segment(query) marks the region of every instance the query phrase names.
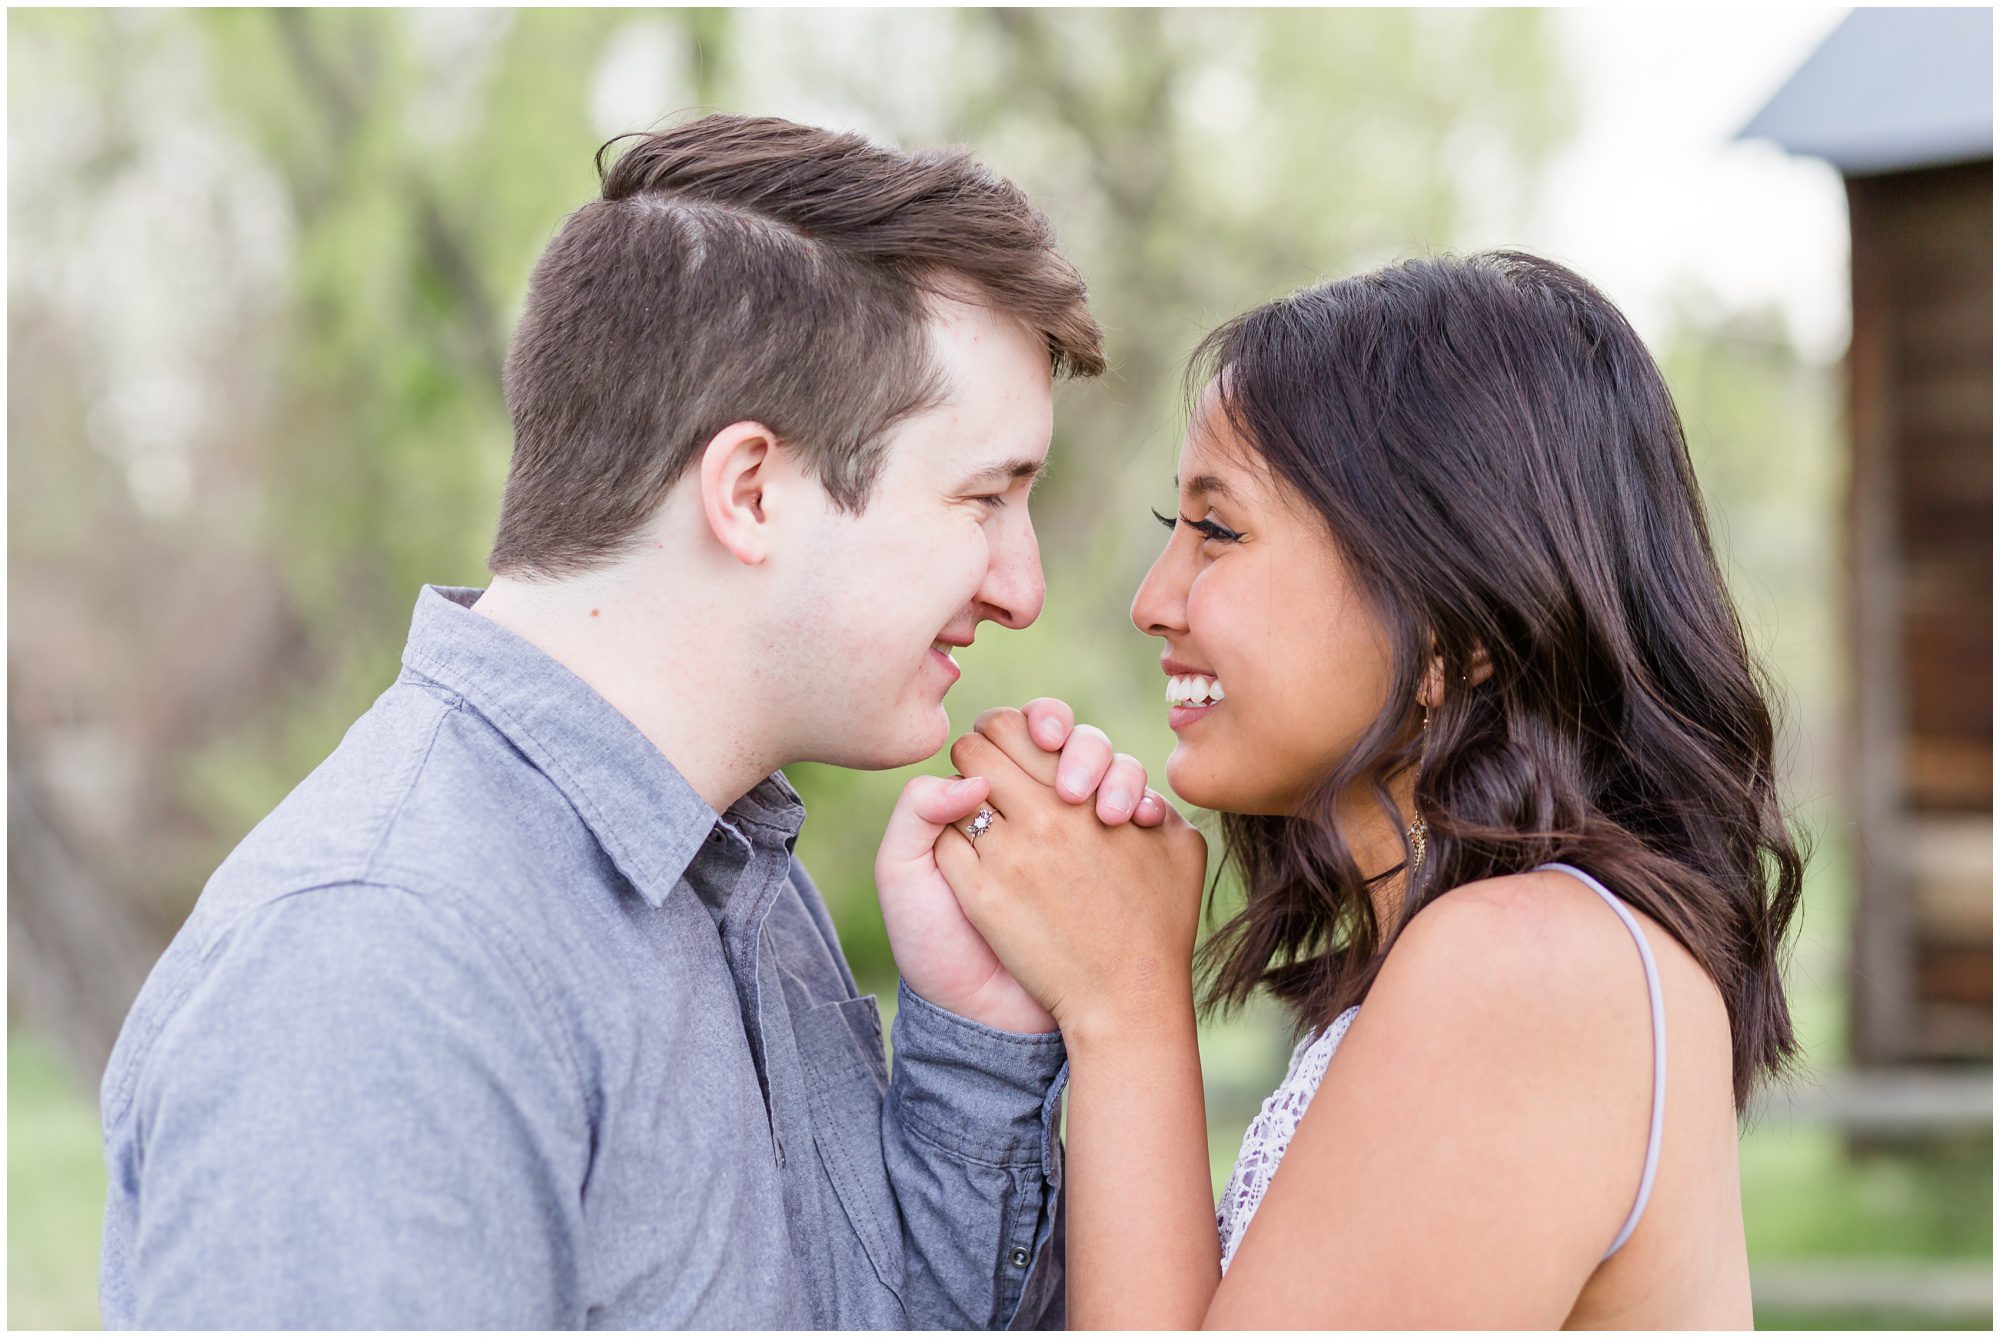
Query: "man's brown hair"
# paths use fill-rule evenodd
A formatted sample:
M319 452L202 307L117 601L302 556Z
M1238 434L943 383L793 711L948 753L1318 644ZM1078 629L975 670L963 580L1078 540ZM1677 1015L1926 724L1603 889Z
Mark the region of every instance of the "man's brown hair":
M733 421L759 421L813 466L837 506L861 511L883 463L886 435L903 420L937 405L947 390L927 332L932 297L967 296L1017 319L1046 339L1055 375L1098 375L1105 365L1080 275L1056 250L1048 220L1019 189L959 151L900 152L863 138L768 118L710 115L665 131L644 133L607 168L608 142L597 153L602 196L573 213L537 263L506 363L505 389L516 440L490 567L496 573L551 577L584 571L622 553L708 440Z

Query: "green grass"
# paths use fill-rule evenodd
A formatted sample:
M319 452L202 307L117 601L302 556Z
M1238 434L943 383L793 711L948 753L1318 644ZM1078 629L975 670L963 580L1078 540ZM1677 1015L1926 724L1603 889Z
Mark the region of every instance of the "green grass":
M1848 1158L1839 1132L1815 1125L1792 1131L1753 1130L1742 1139L1741 1166L1746 1238L1752 1262L1854 1258L1973 1261L1991 1258L1993 1161L1990 1134Z
M97 1269L106 1184L95 1105L44 1044L32 1035L10 1031L8 1047L8 1324L13 1330L98 1328Z
M1913 1268L1957 1261L1974 1270L1989 1270L1992 1253L1992 1147L1990 1134L1931 1141L1849 1158L1841 1134L1826 1126L1803 1126L1793 1130L1753 1129L1744 1136L1740 1158L1745 1232L1752 1267L1805 1265L1837 1271L1843 1262L1877 1269L1905 1262ZM1990 1329L1992 1317L1990 1291L1983 1309L1967 1311L1931 1310L1755 1307L1759 1329Z
M1754 1309L1754 1326L1759 1331L1796 1331L1859 1330L1897 1332L1917 1332L1947 1330L1986 1331L1993 1326L1986 1315L1940 1316L1926 1312L1908 1312L1891 1309L1863 1311L1771 1309L1757 1305Z

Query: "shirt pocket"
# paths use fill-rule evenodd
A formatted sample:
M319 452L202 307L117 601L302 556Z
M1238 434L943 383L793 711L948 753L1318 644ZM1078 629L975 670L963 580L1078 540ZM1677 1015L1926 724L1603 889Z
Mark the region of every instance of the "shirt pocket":
M881 1283L900 1299L905 1279L900 1214L890 1185L882 1149L881 1120L887 1081L879 1008L874 995L816 1005L799 1014L795 1022L806 1081L814 1144L849 1224Z

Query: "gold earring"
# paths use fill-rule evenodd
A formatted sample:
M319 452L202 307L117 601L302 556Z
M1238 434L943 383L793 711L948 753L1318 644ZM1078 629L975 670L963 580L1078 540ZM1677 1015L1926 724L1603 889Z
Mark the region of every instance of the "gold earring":
M1428 826L1419 808L1412 822L1406 830L1406 837L1410 850L1409 874L1413 877L1424 860L1427 848ZM1422 739L1427 737L1430 714L1429 702L1424 701L1419 750L1419 760L1413 780L1413 808L1419 803L1415 796L1416 787L1421 778Z

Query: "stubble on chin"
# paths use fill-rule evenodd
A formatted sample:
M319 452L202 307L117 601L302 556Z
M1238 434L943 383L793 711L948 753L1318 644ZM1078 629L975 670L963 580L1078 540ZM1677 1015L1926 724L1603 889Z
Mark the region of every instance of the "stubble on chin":
M918 732L910 741L911 757L891 764L895 766L909 765L926 760L936 755L949 744L952 738L952 725L946 708L941 701L931 711L929 717Z
M907 710L886 720L857 721L849 717L845 734L835 734L821 761L850 770L875 771L892 770L921 763L937 755L951 740L951 723L941 704L924 717Z

